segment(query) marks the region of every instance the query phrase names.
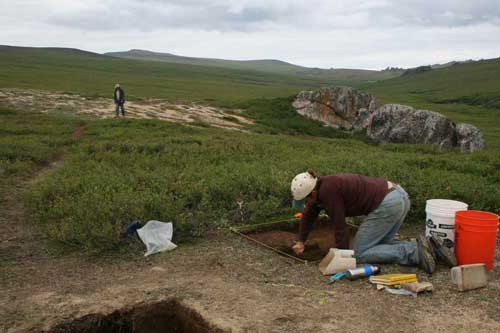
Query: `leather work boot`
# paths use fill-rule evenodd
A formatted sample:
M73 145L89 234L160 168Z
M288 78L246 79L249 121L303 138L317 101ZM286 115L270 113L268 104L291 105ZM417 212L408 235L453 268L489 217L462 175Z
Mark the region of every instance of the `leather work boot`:
M418 267L430 274L434 273L436 266L436 261L434 260L432 247L428 240L422 235L420 235L417 240L418 260Z
M429 237L429 241L439 261L440 261L450 268L457 266L457 261L455 256L452 250L446 246L445 246L443 241L442 238L433 235Z

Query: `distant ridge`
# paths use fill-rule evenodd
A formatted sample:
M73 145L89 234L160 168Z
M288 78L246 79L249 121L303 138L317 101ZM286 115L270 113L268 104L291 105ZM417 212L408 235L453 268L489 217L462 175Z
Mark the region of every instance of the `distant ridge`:
M75 48L49 47L28 47L16 46L0 45L0 51L7 52L23 52L40 51L53 52L61 54L69 54L93 56L100 57L104 56L101 54L83 50Z
M86 66L88 75L98 69L103 71L106 66L110 68L121 68L124 61L133 69L143 68L141 75L147 72L151 75L153 68L162 71L167 70L176 75L192 78L203 76L208 80L227 81L239 81L248 84L261 85L265 82L281 82L280 84L287 86L306 86L315 87L319 85L346 85L351 86L363 83L375 82L399 76L402 72L398 70L385 70L381 71L357 69L331 69L311 68L295 65L284 61L271 59L253 60L229 60L205 58L184 57L168 53L161 53L136 49L124 52L114 52L102 54L71 48L47 47L30 47L8 46L0 46L0 60L6 65L17 66L28 61L34 63L60 67Z
M104 55L121 57L130 56L146 57L165 58L189 59L195 61L202 61L202 60L218 62L223 61L239 63L267 62L277 63L293 67L300 68L308 68L301 66L292 64L284 61L272 59L246 60L227 60L215 58L210 58L190 57L175 55L177 54L156 52L146 50L138 49L130 49L132 50L121 52L112 52L104 53Z
M284 74L317 79L328 81L343 82L372 82L386 79L396 77L402 74L404 70L385 70L381 71L358 69L326 69L305 67L274 59L246 60L229 60L210 58L201 58L180 56L169 53L162 53L145 50L133 49L128 51L103 53L107 56L138 60L163 62L203 66L220 67L230 69L247 70L278 74Z
M140 60L161 61L173 63L178 63L209 66L216 66L237 69L260 70L269 70L283 72L287 72L302 71L312 69L306 67L295 65L284 61L272 59L246 60L229 60L213 58L204 58L180 56L170 53L163 53L137 49L132 49L128 51L103 53L104 55L116 57Z
M434 64L430 66L434 69L439 68L444 68L457 65L472 63L477 62L476 60L468 59L470 60L460 61L452 61L442 64ZM479 60L477 61L482 61L480 60Z

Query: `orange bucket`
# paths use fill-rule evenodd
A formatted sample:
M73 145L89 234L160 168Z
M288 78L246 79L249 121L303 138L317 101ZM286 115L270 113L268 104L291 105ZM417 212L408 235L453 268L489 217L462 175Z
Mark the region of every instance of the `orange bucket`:
M457 259L459 265L469 264L484 263L489 271L492 269L496 250L496 245L499 221L499 216L492 213L480 211L470 211L457 211L455 215L455 231L456 243L455 252Z

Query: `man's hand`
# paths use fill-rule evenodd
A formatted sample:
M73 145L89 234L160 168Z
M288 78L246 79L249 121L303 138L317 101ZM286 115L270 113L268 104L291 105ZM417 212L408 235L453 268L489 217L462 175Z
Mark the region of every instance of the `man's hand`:
M299 241L300 242L296 242L296 243L292 248L294 252L297 255L301 255L299 254L303 253L305 248L304 243Z

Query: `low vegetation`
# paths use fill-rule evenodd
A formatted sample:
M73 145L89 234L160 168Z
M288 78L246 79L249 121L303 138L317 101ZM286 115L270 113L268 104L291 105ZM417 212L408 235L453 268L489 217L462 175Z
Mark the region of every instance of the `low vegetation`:
M14 191L19 182L42 168L48 166L51 161L55 160L66 150L76 143L76 139L72 135L73 131L82 121L75 117L61 116L52 116L31 112L23 112L0 108L0 194L8 195Z
M276 81L251 85L234 85L230 89L238 92L238 99L223 98L214 102L244 109L245 114L257 120L248 133L216 129L200 123L189 126L153 120L118 119L102 120L84 120L55 112L45 115L19 110L0 109L1 129L0 163L2 194L7 195L11 186L64 154L64 163L32 184L25 195L27 218L60 244L89 253L98 253L122 248L121 232L132 219L174 221L176 241L184 241L203 234L207 230L234 225L272 220L292 215L289 185L291 178L297 173L311 168L323 175L350 172L383 177L401 184L411 195L412 207L408 220L423 225L425 201L431 198L448 198L467 202L471 208L500 213L500 144L498 112L495 108L435 102L439 93L411 93L423 88L416 81L420 75L436 75L442 69L393 80L408 80L415 83L405 85L407 81L386 82L363 88L376 92L384 102L399 102L443 112L455 119L475 124L484 131L489 149L471 154L463 154L454 150L442 150L433 146L387 144L375 145L359 137L334 130L297 116L290 106L290 91L300 87L280 86ZM64 76L75 74L62 71L58 59L49 65L49 56L37 64L31 64L19 82L26 88L43 88L31 76L43 74L49 90L63 87ZM110 84L118 77L137 79L110 65L107 59L100 59L110 72L95 73L93 84L82 74L68 86L70 90L91 95L107 92ZM143 76L139 83L130 84L130 92L141 98L151 96L164 97L169 94L159 82L165 80L156 67L145 63L139 72L150 70L151 77ZM172 82L172 89L190 98L210 99L215 96L212 90L203 90L204 79L198 76L187 79L185 86L179 81ZM1 86L13 85L12 78L6 79L18 69L10 68L0 79ZM442 100L460 97L459 91L444 90ZM76 127L84 127L81 137L72 134ZM428 89L442 89L434 85L429 77ZM276 91L279 98L268 96Z
M297 114L292 105L295 96L285 98L279 98L267 99L263 98L237 103L235 107L245 110L245 115L255 120L256 124L251 129L255 132L259 133L297 135L306 135L320 137L335 138L351 138L352 134L324 126L322 123L305 118Z
M277 135L239 133L208 128L197 128L151 120L100 120L87 123L85 137L63 165L50 175L32 186L27 198L31 219L51 237L63 243L90 252L109 250L121 246L120 236L128 222L134 219L145 221L152 219L175 222L176 238L181 241L201 234L208 229L244 223L258 222L291 215L290 204L289 183L293 175L308 168L314 168L321 174L352 172L384 177L401 183L411 194L413 205L409 220L419 223L423 221L425 200L431 198L451 198L467 202L474 208L498 212L500 157L484 152L457 157L458 153L453 151L439 151L436 147L391 145L377 146L364 143L356 139L300 137Z

